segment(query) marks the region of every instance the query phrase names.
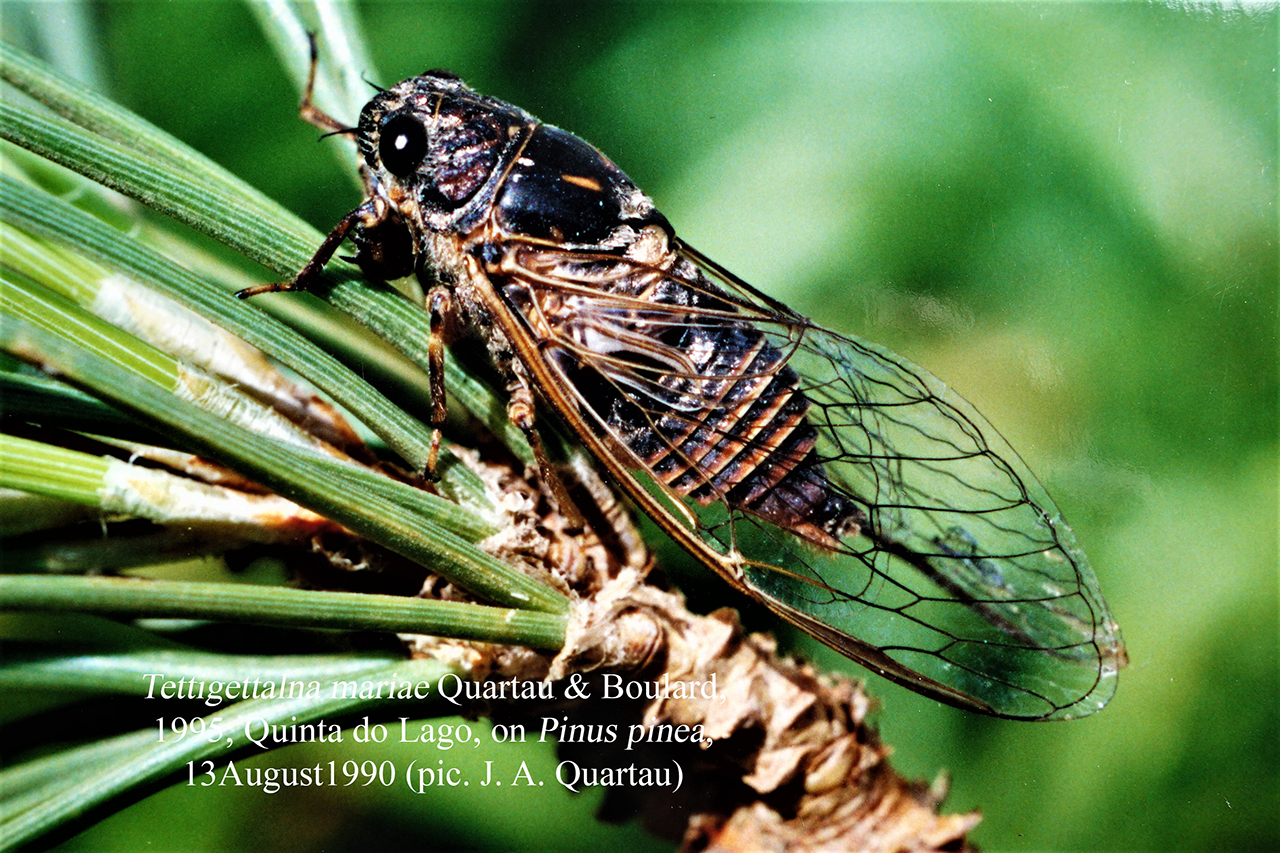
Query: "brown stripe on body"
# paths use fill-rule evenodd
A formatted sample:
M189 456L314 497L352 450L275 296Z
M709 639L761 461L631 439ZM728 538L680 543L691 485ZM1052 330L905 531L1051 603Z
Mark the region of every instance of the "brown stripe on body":
M710 374L701 379L667 376L659 380L666 394L651 397L651 427L632 432L631 446L656 478L677 493L707 506L718 499L828 547L835 547L842 532L863 517L845 497L835 491L825 474L815 447L818 436L807 415L812 403L798 387L798 376L782 362L782 352L766 342L762 332L742 325L696 326L689 335L710 335L712 357L699 366ZM666 407L671 401L700 390L707 402L700 415L674 412ZM718 337L737 337L738 351L724 355L715 344ZM744 337L752 344L742 348Z
M683 494L689 490L671 481L682 472L694 466L708 476L716 474L752 441L760 431L771 423L774 415L784 406L791 395L791 387L779 387L779 378L772 368L781 357L776 348L766 346L762 334L756 345L745 354L752 362L740 371L724 359L709 366L716 378L694 380L718 392L702 394L699 399L706 400L700 416L665 415L657 422L657 429L670 443L670 450L659 453L647 461L663 479Z
M674 492L705 506L722 500L732 509L761 518L825 547L837 547L839 538L865 522L865 514L828 479L816 446L818 435L808 416L812 403L799 387L799 378L763 331L747 323L701 312L731 312L733 308L699 272L681 271L697 281L696 287L653 267L632 267L625 275L606 262L569 262L558 273L583 282L594 277L601 293L622 296L636 308L609 304L603 315L593 314L587 302L576 315L552 296L553 287L533 298L560 335L586 340L585 330L618 329L617 344L630 334L650 340L654 345L611 348L606 359L589 364L564 352L559 367L584 401L586 419L625 445L650 475ZM529 316L532 305L513 299L519 310ZM677 370L667 361L678 359L686 364Z

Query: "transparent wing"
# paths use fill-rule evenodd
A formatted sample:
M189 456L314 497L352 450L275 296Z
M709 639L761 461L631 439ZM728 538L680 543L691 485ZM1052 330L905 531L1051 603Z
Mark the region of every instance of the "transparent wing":
M661 263L524 246L508 252L498 284L533 345L521 347L547 395L649 513L716 571L822 641L883 675L943 701L993 715L1023 719L1063 719L1095 713L1110 699L1126 653L1087 561L1052 500L1013 450L981 415L927 371L881 347L822 329L751 289L688 248Z

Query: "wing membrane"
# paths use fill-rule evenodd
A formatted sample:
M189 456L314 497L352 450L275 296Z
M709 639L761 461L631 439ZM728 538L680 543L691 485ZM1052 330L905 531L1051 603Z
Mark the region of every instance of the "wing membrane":
M711 568L814 636L879 673L946 702L991 714L1022 719L1062 719L1094 713L1109 701L1125 651L1084 554L1050 498L1014 451L971 406L923 369L879 346L822 329L754 290L687 247L655 261L514 244L493 281L516 321L507 330L540 387L643 507Z

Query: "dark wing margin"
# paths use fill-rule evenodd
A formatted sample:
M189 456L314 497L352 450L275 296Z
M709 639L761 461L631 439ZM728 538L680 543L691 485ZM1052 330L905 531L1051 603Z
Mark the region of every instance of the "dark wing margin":
M501 323L540 390L650 516L717 573L821 641L888 678L946 703L999 717L1029 720L1068 719L1097 712L1111 699L1126 652L1092 570L1054 503L1011 447L975 409L928 372L882 347L822 329L764 296L689 248L663 269L615 256L516 244L507 251L492 299L506 310Z

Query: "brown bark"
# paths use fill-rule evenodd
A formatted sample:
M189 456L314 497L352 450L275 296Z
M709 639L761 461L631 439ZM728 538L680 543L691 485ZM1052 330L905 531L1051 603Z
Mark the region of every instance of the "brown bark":
M961 851L970 849L964 836L980 819L978 814L940 815L945 785L928 786L901 778L887 760L889 751L866 721L872 702L859 684L843 676L822 674L809 664L779 655L771 637L744 633L735 612L725 608L703 617L689 612L680 594L647 581L650 558L622 509L603 486L588 474L581 475L595 506L596 525L572 530L544 494L504 468L475 463L511 517L509 527L486 543L493 552L522 563L568 591L575 601L565 648L553 660L524 650L417 638L417 652L464 661L476 677L568 679L575 674L623 673L669 685L679 683L716 684L716 692L675 690L648 702L641 711L643 726L701 726L702 743L683 745L677 759L690 772L678 807L657 791L634 792L627 812L638 811L648 824L671 831L672 808L683 816L682 851Z

